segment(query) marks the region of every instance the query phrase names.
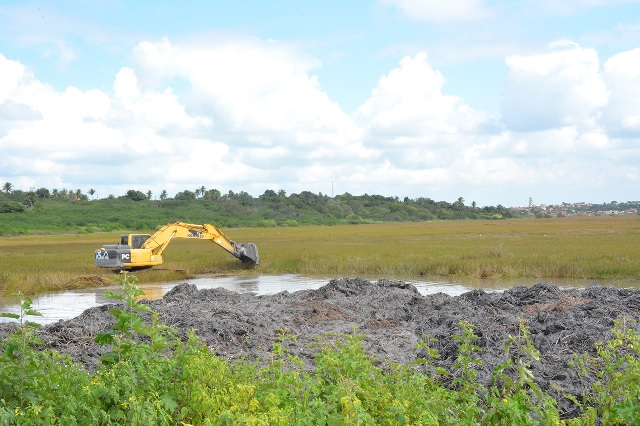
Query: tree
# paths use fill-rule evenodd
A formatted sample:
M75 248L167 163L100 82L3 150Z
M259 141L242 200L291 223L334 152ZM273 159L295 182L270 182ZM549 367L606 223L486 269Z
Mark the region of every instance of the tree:
M459 197L453 204L452 206L454 210L460 211L463 210L464 206L464 199L463 197Z
M274 200L278 198L278 196L276 192L270 189L268 189L261 195L258 198L262 200L270 201Z
M147 199L151 200L152 196L152 191L150 190L149 189L147 193L146 196L147 194Z
M174 199L179 200L187 200L185 201L191 200L195 200L196 198L195 193L191 191L187 190L175 194Z
M2 190L6 193L4 194L9 194L11 193L13 189L13 185L9 182L5 182Z
M206 200L213 201L217 201L220 199L221 195L220 191L216 189L212 189L207 191L204 195L204 199Z
M36 193L33 191L29 191L29 192L26 199L25 198L24 204L28 207L26 208L31 208L35 205L37 198Z
M92 198L96 191L92 188L93 189L91 189L88 191Z
M162 190L161 194L160 195L160 200L166 200L168 195L166 190Z
M128 190L124 198L128 198L134 201L139 201L148 200L147 195L146 195L140 191L134 190Z
M50 193L48 189L43 187L38 189L35 192L37 196L37 198L42 199L46 198L50 198Z

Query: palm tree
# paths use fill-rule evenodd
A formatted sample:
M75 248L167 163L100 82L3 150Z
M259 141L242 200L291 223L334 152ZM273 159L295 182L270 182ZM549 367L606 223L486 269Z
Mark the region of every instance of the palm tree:
M2 190L6 193L4 194L9 194L11 193L13 189L13 185L9 182L5 182Z
M162 190L161 194L160 195L160 200L166 200L167 196L168 195L166 190Z
M27 196L27 197L24 202L24 203L28 208L32 208L35 205L36 201L36 196L34 192L32 191L30 191Z
M93 198L94 193L95 195L95 191L93 188L88 191L89 193L92 197Z

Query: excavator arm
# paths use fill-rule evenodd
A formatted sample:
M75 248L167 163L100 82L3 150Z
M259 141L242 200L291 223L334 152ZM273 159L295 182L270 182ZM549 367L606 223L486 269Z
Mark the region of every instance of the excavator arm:
M176 222L164 226L155 233L143 244L142 248L149 249L155 255L161 255L173 238L192 238L209 240L221 247L244 263L257 265L259 262L257 247L252 243L238 244L231 240L221 231L213 225L209 224L199 225L180 222Z

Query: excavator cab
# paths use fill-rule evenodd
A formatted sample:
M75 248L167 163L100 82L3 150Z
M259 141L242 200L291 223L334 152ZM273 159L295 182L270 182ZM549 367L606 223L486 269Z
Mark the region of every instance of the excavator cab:
M161 256L151 256L150 252L143 248L145 242L150 238L150 234L122 234L120 240L120 244L106 244L94 252L94 262L95 266L105 268L123 269L141 267L148 267L161 264L162 260Z
M125 246L127 245L134 249L138 249L143 248L144 243L150 238L150 234L121 234L120 245Z

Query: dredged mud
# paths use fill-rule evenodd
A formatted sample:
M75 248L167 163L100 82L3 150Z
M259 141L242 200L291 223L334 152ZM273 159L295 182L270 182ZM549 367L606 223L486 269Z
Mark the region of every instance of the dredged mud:
M352 333L354 327L365 336L364 346L368 353L380 360L408 364L426 355L423 349L415 349L415 345L426 334L438 340L430 345L439 352L440 358L434 363L451 371L458 353L459 341L451 336L462 334L459 322L463 319L473 324L477 339L472 342L481 349L474 355L483 362L477 366L479 382L489 386L494 367L505 359L503 345L508 336L517 334L520 320L524 320L534 344L541 354L539 364L530 360L535 379L540 388L556 397L565 416L577 409L562 394L569 393L578 396L591 385L592 377L580 377L568 364L573 355L586 352L595 355L595 343L609 341L616 318L640 319L640 291L596 286L578 290L564 290L546 283L517 287L501 292L472 291L459 296L441 294L421 295L414 286L400 281L381 280L374 282L360 278L348 279L334 279L319 289L269 295L240 294L223 289L198 290L193 284L179 284L160 300L143 302L159 313L161 322L177 328L183 337L192 328L214 353L226 359L268 360L273 343L277 341L278 330L285 329L297 337L297 342L286 342L287 351L303 358L305 368L313 369L314 346L310 344L328 333ZM49 324L38 333L49 347L68 354L91 370L97 367L100 355L109 350L94 343L94 335L113 326L114 318L108 311L110 305L87 310L75 319ZM520 357L522 353L513 349L509 356Z

